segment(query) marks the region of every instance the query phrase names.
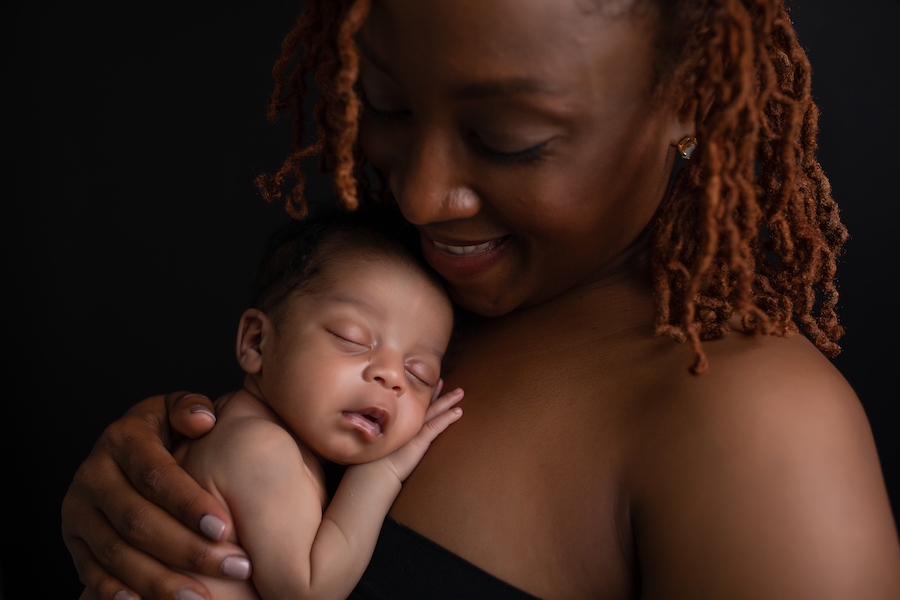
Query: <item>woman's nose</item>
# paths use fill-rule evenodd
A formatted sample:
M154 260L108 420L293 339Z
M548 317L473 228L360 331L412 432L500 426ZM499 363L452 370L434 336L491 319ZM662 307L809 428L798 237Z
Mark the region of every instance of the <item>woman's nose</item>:
M413 143L401 164L390 171L389 185L403 215L410 222L418 225L463 219L474 216L481 208L481 200L475 191L467 184L464 165L451 140L442 140L438 135L422 136Z
M407 388L407 382L405 365L400 357L393 352L385 349L374 353L371 357L363 372L363 377L366 382L377 384L393 391L397 397L402 396Z

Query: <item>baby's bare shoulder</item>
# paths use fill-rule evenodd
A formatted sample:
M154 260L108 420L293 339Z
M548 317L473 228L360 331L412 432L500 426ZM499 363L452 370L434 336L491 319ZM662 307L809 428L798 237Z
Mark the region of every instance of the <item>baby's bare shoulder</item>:
M222 482L242 477L252 477L257 474L275 473L283 469L294 470L303 469L306 458L298 442L291 432L284 428L273 412L245 390L241 390L217 401L218 417L216 425L211 432L202 438L187 442L184 449L184 461L189 470L206 472L221 488Z

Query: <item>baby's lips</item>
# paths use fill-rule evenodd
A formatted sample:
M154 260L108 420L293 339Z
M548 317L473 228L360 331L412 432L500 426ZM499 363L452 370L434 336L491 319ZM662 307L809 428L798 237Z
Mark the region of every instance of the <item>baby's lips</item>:
M345 411L341 414L348 420L352 427L361 432L367 440L374 441L383 431L389 420L389 413L385 410L378 407L368 407L357 411Z

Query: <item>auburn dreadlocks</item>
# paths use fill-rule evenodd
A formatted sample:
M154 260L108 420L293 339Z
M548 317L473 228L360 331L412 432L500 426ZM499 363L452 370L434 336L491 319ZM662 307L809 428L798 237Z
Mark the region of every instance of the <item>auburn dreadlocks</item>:
M801 326L820 350L832 357L841 351L837 343L842 334L835 310L838 296L834 282L837 256L847 237L827 180L815 156L819 112L810 95L810 66L781 0L680 0L657 3L657 89L680 93L694 115L699 145L656 214L651 250L651 263L657 307L656 334L690 342L695 359L691 371L701 374L708 366L700 341L722 337L737 317L746 333L785 335ZM260 176L256 182L268 202L278 198L286 175L298 179L286 200L287 211L297 219L307 214L301 160L318 153L322 171L333 172L336 195L349 210L390 193L371 193L364 171L365 161L356 142L361 105L355 90L359 63L353 38L368 14L370 0L310 1L283 43L282 54L273 68L276 85L268 104L268 119L275 121L280 110L291 107L296 111L295 150L274 176ZM304 148L302 99L307 90L303 77L312 69L321 95L314 112L318 132L317 141ZM305 51L289 76L288 67L301 44Z

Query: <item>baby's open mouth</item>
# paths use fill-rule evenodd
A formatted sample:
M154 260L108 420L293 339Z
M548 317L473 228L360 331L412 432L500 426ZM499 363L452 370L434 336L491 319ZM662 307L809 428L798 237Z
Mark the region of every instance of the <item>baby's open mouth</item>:
M356 412L345 411L341 414L347 418L351 425L362 433L368 439L373 439L382 433L384 427L388 419L388 413L382 409L375 407L371 407Z

